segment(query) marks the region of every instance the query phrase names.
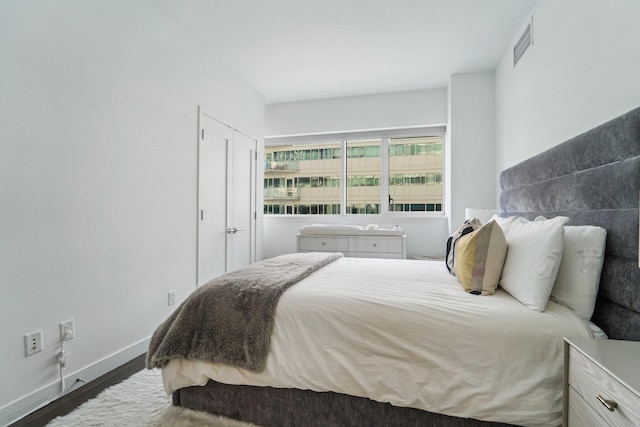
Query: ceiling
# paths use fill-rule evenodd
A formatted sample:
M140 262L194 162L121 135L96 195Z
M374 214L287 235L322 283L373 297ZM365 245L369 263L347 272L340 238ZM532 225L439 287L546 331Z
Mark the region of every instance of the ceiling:
M234 72L263 95L267 103L274 103L424 89L447 86L450 74L492 70L512 43L534 6L535 0L196 0L150 0L155 6L201 41Z

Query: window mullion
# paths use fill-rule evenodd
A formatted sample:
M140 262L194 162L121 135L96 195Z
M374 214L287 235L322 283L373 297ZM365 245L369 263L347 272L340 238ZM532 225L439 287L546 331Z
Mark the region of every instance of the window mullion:
M389 144L390 138L386 137L381 139L380 152L380 212L383 216L389 213Z
M341 144L341 166L340 177L341 175L340 184L340 198L341 214L346 216L347 210L347 205L346 207L347 197L346 198L347 190L347 170L346 166L347 162L347 141L342 139Z

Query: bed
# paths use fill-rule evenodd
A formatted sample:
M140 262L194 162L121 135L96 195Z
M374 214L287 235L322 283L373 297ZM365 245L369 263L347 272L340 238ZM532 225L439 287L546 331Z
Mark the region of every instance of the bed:
M375 260L334 257L317 268L305 269L299 281L290 284L287 278L285 289L264 304L274 308L269 339L256 340L265 358L238 362L237 355L247 349L241 347L210 363L195 359L188 354L154 360L158 343L150 347L148 367L162 366L165 385L175 404L265 426L362 426L409 426L560 425L562 397L562 336L592 336L603 331L611 339L640 340L640 270L638 266L638 190L640 186L640 109L636 109L506 170L500 174L502 218L568 217L567 226L590 225L606 229L606 246L592 323L561 304L549 299L543 312L530 309L501 288L486 297L464 292L457 278L450 275L443 262L415 260ZM202 350L202 330L177 335ZM221 317L217 322L244 323L244 318Z

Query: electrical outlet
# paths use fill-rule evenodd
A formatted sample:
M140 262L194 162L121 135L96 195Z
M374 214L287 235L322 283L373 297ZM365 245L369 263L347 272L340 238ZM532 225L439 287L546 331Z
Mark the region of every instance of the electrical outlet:
M170 306L175 304L176 302L176 291L174 290L168 292L168 305Z
M74 319L71 319L60 323L60 332L61 340L66 341L75 338L75 324Z
M25 352L25 356L29 356L38 352L42 351L43 335L42 329L25 335L24 336Z

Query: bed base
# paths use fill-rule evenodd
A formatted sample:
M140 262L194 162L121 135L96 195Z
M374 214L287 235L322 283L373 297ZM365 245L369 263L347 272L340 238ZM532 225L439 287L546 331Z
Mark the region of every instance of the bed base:
M330 392L320 392L282 388L230 385L210 380L206 385L183 388L173 393L173 403L177 406L210 413L262 426L349 427L369 426L374 427L429 427L509 427L505 424L467 419L438 414L407 407L397 407L387 403L378 402L365 398Z

